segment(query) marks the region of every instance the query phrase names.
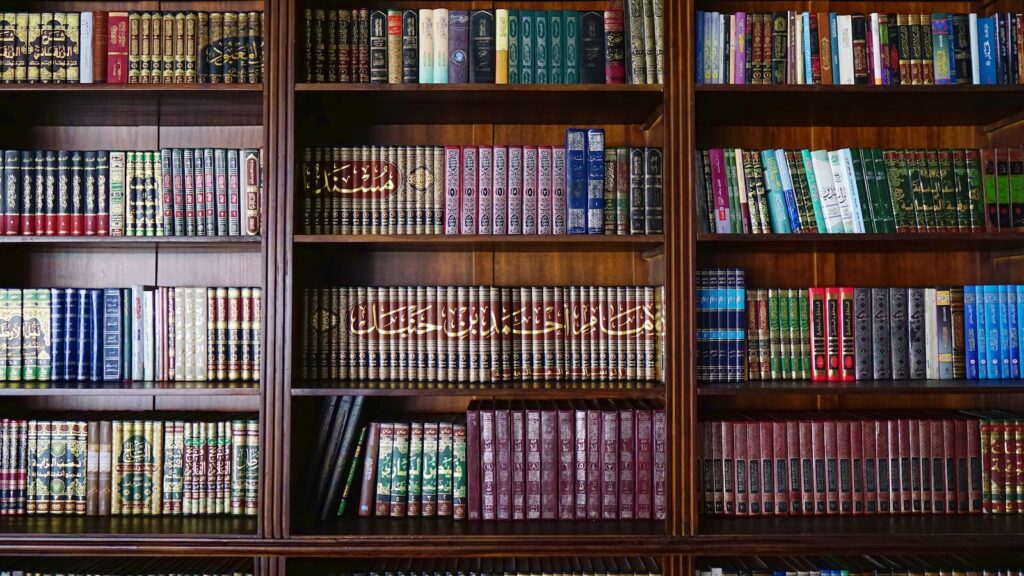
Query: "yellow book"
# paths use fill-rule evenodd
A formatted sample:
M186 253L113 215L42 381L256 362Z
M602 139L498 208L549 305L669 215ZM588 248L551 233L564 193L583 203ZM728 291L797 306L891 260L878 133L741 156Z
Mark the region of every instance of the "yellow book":
M51 37L51 46L53 57L53 74L52 78L54 83L67 83L68 79L68 22L67 13L63 12L55 12L53 15Z
M163 60L162 52L163 34L162 26L163 20L163 16L158 12L151 15L150 26L150 83L158 84L162 82Z
M65 54L66 62L66 82L79 84L80 78L80 13L76 12L71 12L66 14Z
M38 55L38 80L42 83L52 83L54 78L53 73L54 59L53 44L52 37L54 33L54 14L51 12L42 12L40 16L35 48Z
M495 12L496 33L495 44L495 80L496 84L508 84L508 41L509 11L506 9L497 9Z
M129 15L129 25L128 60L129 64L128 79L128 83L140 83L141 61L140 36L141 18L141 14L137 12L131 12Z
M177 25L180 15L180 21L184 24L184 15L180 12L176 14L171 13L167 13L163 16L162 31L162 55L163 61L161 82L166 83L173 83L175 78L176 68L175 38L177 33Z
M15 82L22 83L27 82L27 63L30 52L28 44L29 38L29 14L25 12L18 12L15 17L15 42L16 46L15 57Z

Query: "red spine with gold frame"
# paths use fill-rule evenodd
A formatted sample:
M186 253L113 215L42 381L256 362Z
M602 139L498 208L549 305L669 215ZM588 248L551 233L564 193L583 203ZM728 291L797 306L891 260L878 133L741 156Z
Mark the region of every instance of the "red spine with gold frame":
M860 446L861 450L862 474L863 478L862 491L863 502L862 507L864 514L877 514L879 510L879 498L884 493L879 480L879 464L877 454L877 420L866 419L860 422L861 442Z
M856 515L864 514L866 510L867 492L864 442L863 442L865 422L863 418L859 417L849 421L850 465L850 470L852 498L852 513Z
M653 512L655 520L666 520L668 511L668 488L667 431L666 411L662 408L653 411L652 433L653 439L653 459L652 472Z
M895 456L898 462L898 470L892 473L899 476L900 513L914 513L914 499L912 467L911 440L910 434L911 427L907 418L896 419L896 430L895 443L896 447Z
M841 417L834 422L836 439L835 444L838 466L838 512L845 515L853 514L853 488L852 459L850 421Z
M493 403L488 402L479 405L479 455L478 480L480 489L477 514L485 521L492 521L496 519L496 459L494 426L495 426Z
M573 520L575 516L574 509L574 480L575 468L574 464L575 442L574 412L568 403L560 403L557 408L557 456L558 460L557 469L557 519L562 520Z
M825 424L820 419L810 422L810 451L812 455L813 469L813 498L815 514L824 515L828 513L827 480L827 456L825 450Z
M851 382L855 380L855 372L856 368L854 328L855 324L854 313L854 288L845 287L839 289L840 307L840 328L841 342L840 347L841 361L839 379L845 382Z
M635 518L639 520L646 520L651 519L653 515L654 489L653 485L654 449L654 435L653 428L654 412L649 405L642 405L637 408L635 412L636 429L635 434L635 461L636 473L635 496ZM701 424L701 433L708 429L707 424ZM702 443L702 453L706 450ZM702 441L706 438L701 434ZM705 489L709 488L705 482Z
M628 376L628 361L630 346L629 330L630 325L626 323L631 305L628 300L627 290L623 287L617 287L616 292L616 312L613 321L608 322L616 330L616 341L615 345L616 353L615 363L617 380L624 383L632 383Z
M609 335L606 329L607 324L605 319L609 317L609 299L615 297L611 295L616 288L604 287L596 287L596 303L597 320L595 324L596 354L594 359L596 379L602 382L608 382L613 380L609 370Z
M529 339L531 347L531 356L532 360L530 368L532 387L536 388L543 386L539 383L544 382L547 368L546 359L544 352L544 289L536 286L530 288L530 328Z
M498 520L511 520L511 471L512 467L511 456L511 415L508 403L503 403L499 406L495 406L494 415L494 441L496 454L495 459L496 473L496 516Z
M459 303L458 287L448 286L445 290L445 305L443 311L444 320L441 341L444 347L446 355L446 378L449 383L458 383L459 359L458 340L451 335L457 333L457 318Z
M827 355L827 363L826 380L831 381L839 381L841 376L841 331L840 327L841 317L839 288L825 288L825 318L826 332L825 348Z
M618 485L619 489L618 508L618 516L619 520L635 518L636 496L636 455L635 451L636 433L636 412L631 406L624 406L619 409L618 440Z
M918 420L919 434L919 441L921 453L922 485L922 512L927 513L939 513L935 506L936 498L941 502L944 495L944 487L940 493L939 482L936 478L935 471L933 464L936 458L941 459L941 426L937 425L937 421L922 418ZM934 442L938 438L938 443Z
M597 520L601 518L601 441L602 414L596 402L592 401L587 404L586 422L586 519L591 520Z
M498 292L500 304L497 328L498 332L494 337L499 340L500 354L500 380L505 386L513 380L513 352L515 344L513 319L515 311L513 300L513 293L518 291L505 287L499 287Z
M758 423L752 420L746 420L744 424L746 431L747 455L747 479L748 511L749 515L762 515L761 501L760 454L760 431Z
M480 381L479 377L482 365L480 324L472 321L473 317L478 317L481 309L481 297L482 287L476 286L466 287L466 298L465 305L460 307L460 313L464 308L466 315L464 326L468 327L463 338L467 352L468 363L464 381L474 385Z
M735 478L734 454L733 445L734 423L729 420L724 420L721 427L720 434L722 477L722 491L723 513L727 515L736 515Z
M763 507L772 504L771 510L766 510L767 514L785 516L791 513L790 473L787 449L787 427L786 422L774 416L770 421L772 442L770 453L772 457L772 475L774 479L775 487L773 499L767 499Z
M575 285L564 288L565 314L565 324L566 328L565 335L565 382L579 382L579 375L576 369L580 356L579 340L580 328L580 321L578 297L578 289Z
M561 367L557 362L556 341L559 335L555 319L556 293L560 291L559 287L546 286L542 288L543 302L541 321L541 330L543 361L544 372L543 377L543 382L557 382L561 380ZM555 327L553 330L548 327Z
M527 329L524 300L526 289L521 287L510 287L509 291L510 295L510 305L508 311L509 333L505 339L511 343L512 352L510 362L509 377L514 386L522 386L525 379L523 374L524 356L529 351L524 349L524 344L526 340L525 330Z
M600 440L601 446L600 452L601 482L601 518L607 520L618 519L618 493L619 483L618 471L619 467L618 456L618 450L619 436L618 431L619 417L618 413L610 403L606 402L602 407Z
M1012 429L1012 441L1008 442L1008 454L1012 453L1014 458L1012 475L1008 478L1007 511L1010 512L1011 497L1014 505L1013 511L1019 513L1024 512L1024 503L1022 499L1024 495L1024 485L1022 485L1022 474L1024 474L1024 422L1019 418L1014 417L1009 420L1009 424ZM1006 466L1008 473L1010 467ZM1010 490L1014 491L1011 496Z
M889 435L890 431L889 420L874 420L876 434L875 439L875 453L878 478L877 493L877 510L879 514L890 514L894 512L893 506L898 503L898 496L893 492L894 487L891 464L890 447L891 441Z
M575 290L576 298L575 307L578 311L578 317L577 330L576 345L578 352L576 361L572 367L577 376L575 380L585 382L590 378L589 367L591 360L591 350L590 343L591 337L590 320L590 297L589 290L583 286L576 286Z
M840 484L837 421L830 417L822 422L823 428L823 434L826 481L826 494L827 514L841 514L840 503ZM817 447L817 440L815 446Z

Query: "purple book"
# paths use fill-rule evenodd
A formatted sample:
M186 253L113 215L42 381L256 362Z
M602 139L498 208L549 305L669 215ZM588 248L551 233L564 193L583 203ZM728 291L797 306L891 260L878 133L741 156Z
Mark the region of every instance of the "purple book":
M715 233L730 233L730 211L726 178L724 150L720 148L709 149L709 156L711 167L712 184L715 215Z
M736 48L733 66L735 71L735 84L746 84L746 53L747 49L746 24L747 13L738 11L735 15L735 27L733 41Z
M467 11L451 10L449 14L448 25L449 43L448 52L449 56L448 71L448 83L468 83L469 79L468 71L469 21L469 15Z

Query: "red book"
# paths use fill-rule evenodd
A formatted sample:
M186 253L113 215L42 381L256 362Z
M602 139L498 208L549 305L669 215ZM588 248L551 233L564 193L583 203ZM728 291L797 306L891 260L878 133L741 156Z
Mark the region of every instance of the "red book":
M889 421L881 420L874 422L876 432L875 443L876 464L878 475L878 484L877 507L879 513L888 514L894 511L893 506L898 505L898 499L893 490L894 485L891 466L890 445L890 430Z
M509 520L511 516L511 450L510 411L506 408L494 410L494 434L495 442L497 513L497 520Z
M619 440L618 429L618 412L608 406L601 412L600 455L601 483L601 519L618 519L619 479L618 444Z
M791 487L796 489L791 492L791 499L799 504L800 514L814 514L813 486L813 464L811 446L810 421L787 421L787 436L788 452L791 463ZM794 470L792 464L795 459L797 465ZM794 510L799 506L793 506ZM797 480L794 485L793 480Z
M93 39L92 46L93 62L92 66L93 70L93 83L107 83L107 58L101 56L108 53L109 49L108 32L109 34L109 23L108 12L104 11L93 11Z
M601 518L601 430L602 414L596 404L592 404L587 409L586 453L586 480L587 484L586 495L587 519L596 520Z
M828 492L827 457L825 443L825 427L824 422L818 420L810 422L810 430L811 442L810 449L813 465L813 498L815 514L824 515L828 513Z
M557 515L559 520L571 520L575 518L574 499L574 475L575 471L574 460L576 446L574 432L574 412L566 405L562 405L557 412L557 444L558 452L557 475Z
M955 449L955 433L953 420L949 418L944 418L933 425L933 435L936 426L940 426L942 430L941 439L941 456L936 467L941 477L942 495L936 495L936 502L935 511L950 514L957 511L955 461L954 457ZM941 501L941 507L937 504Z
M459 212L461 204L461 150L459 146L444 146L444 185L445 189L444 208L444 234L449 235L455 235L460 233L460 221Z
M761 515L761 486L760 463L761 459L760 446L760 429L758 423L754 421L748 421L743 423L746 429L747 457L747 478L748 512L752 515Z
M541 517L545 519L558 519L558 464L559 456L557 411L552 408L546 408L541 411Z
M811 49L811 64L812 82L815 84L821 84L821 60L820 51ZM817 47L820 43L818 25L818 19L815 14L811 14L809 20L810 34L810 40L811 46Z
M955 486L957 503L953 510L959 513L966 513L971 512L970 493L970 485L967 440L967 420L961 417L953 419L954 451L953 455L956 480Z
M838 508L840 513L846 515L853 513L853 505L851 443L850 420L839 420L834 423L836 436L835 445L838 462Z
M852 513L857 515L865 513L866 503L865 478L863 434L864 420L857 418L849 422L850 464L851 462L850 472L852 488Z
M899 462L901 512L906 513L919 512L919 485L917 495L913 488L913 481L914 477L912 464L916 449L912 451L913 440L917 439L911 437L911 430L917 428L911 426L909 421L905 419L898 419L897 424L897 449L896 456ZM914 507L915 495L918 502L917 511Z
M915 468L912 472L917 471L920 481L915 484L920 486L921 512L930 514L932 510L932 477L930 465L931 460L930 425L926 419L916 419L911 422L912 430L911 435L917 449L917 462ZM916 427L916 435L912 429ZM917 498L915 494L915 505ZM915 465L912 459L912 466Z
M735 514L741 516L749 515L749 503L747 481L747 470L748 461L747 457L746 422L738 421L732 424L732 440L734 457L733 462L733 483L735 498Z
M526 516L526 415L524 409L510 411L510 429L511 451L510 457L511 467L511 476L510 480L512 516L512 520L523 520Z
M128 12L110 12L108 16L108 29L106 59L106 84L128 84L128 53L129 45ZM101 57L102 53L94 53L96 57ZM98 83L100 78L94 78Z
M721 435L722 491L723 512L728 515L736 515L736 501L734 492L735 480L733 441L733 422L727 420L722 422Z
M1013 462L1006 466L1009 484L1007 488L1013 490L1019 499L1024 490L1023 476L1024 472L1024 450L1021 444L1022 428L1024 424L1020 419L1016 418L1006 421L1009 427L1007 437L1007 454L1009 458L1012 453ZM1007 495L1007 512L1014 512L1019 513L1024 511L1018 500L1012 500Z
M840 296L838 288L825 288L826 339L825 343L828 363L827 368L827 380L832 381L840 380L841 353L840 310Z
M840 483L837 421L831 418L823 422L823 433L824 451L826 467L826 501L828 514L837 514L841 512L840 505Z
M467 474L467 514L469 520L479 520L481 516L482 477L481 472L481 415L478 402L474 402L467 411L466 416L467 446L466 464Z
M494 416L491 406L485 404L478 413L480 438L479 439L479 485L480 489L479 498L479 517L485 520L496 520L496 494Z
M900 439L899 421L895 419L886 420L890 483L890 505L891 513L900 513L904 511L904 486L903 482L904 472L902 456L900 448ZM909 492L909 481L908 479L906 498L907 511L911 511ZM909 459L907 465L907 474L909 477Z
M775 478L774 462L775 446L772 436L772 423L766 420L762 420L758 422L760 442L758 453L761 459L761 510L764 515L775 515L775 482L779 479Z
M668 464L667 459L667 429L666 414L663 408L653 412L653 464L652 468L653 480L653 512L655 520L666 520L668 504L667 499L668 492L667 475Z
M618 476L619 492L618 519L633 519L635 512L636 474L635 457L635 440L636 416L634 410L630 408L626 408L619 411L618 439Z
M715 514L720 514L724 513L723 469L723 449L724 423L721 421L714 421L711 426L711 458L710 465L712 468L713 490L713 506Z
M848 287L838 289L840 293L840 327L841 341L840 345L841 361L839 377L841 381L853 382L855 378L854 300L854 289Z
M638 409L635 413L636 424L635 441L635 517L642 520L651 519L653 502L653 411L648 409ZM702 443L701 450L704 455L705 441L710 439L708 436L709 426L702 422L700 426ZM707 479L703 478L705 499L709 496Z
M879 498L883 491L879 481L879 465L877 453L877 421L865 420L860 423L861 429L861 440L863 475L863 512L867 514L877 514L879 510Z
M1005 498L1006 496L1007 478L1004 471L1009 464L1006 437L1010 429L1003 420L987 420L989 431L989 438L987 454L991 454L991 466L989 467L992 508L992 513L1005 513L1007 510ZM985 424L981 427L984 434Z
M566 338L565 319L565 295L568 290L557 286L553 291L553 300L550 312L550 317L554 323L555 329L545 335L550 340L554 351L552 368L553 374L557 375L557 379L564 380L566 376L566 355L564 342Z
M789 461L787 455L787 429L786 422L776 419L771 422L772 430L772 451L774 462L773 475L775 483L774 500L774 510L766 510L766 513L773 513L777 515L789 515L791 511L791 503L789 482L790 478Z
M605 48L606 46L605 72L606 84L625 84L625 59L624 24L623 11L620 9L604 10Z
M965 457L966 465L961 467L967 480L968 504L968 511L972 513L991 512L991 501L983 501L983 487L981 481L984 477L982 473L984 466L990 463L987 454L984 461L981 454L981 422L975 418L962 419L964 424L962 428L964 433L966 450L960 453Z
M587 443L588 411L578 406L574 413L574 518L579 519L587 519Z
M526 411L526 469L526 519L541 519L541 464L541 412L535 405Z

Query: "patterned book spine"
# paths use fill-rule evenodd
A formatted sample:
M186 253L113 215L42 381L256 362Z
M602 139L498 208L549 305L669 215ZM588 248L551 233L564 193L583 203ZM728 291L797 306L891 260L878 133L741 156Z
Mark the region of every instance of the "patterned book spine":
M241 235L240 206L241 183L240 178L240 159L238 150L226 150L227 162L227 193L228 225L229 235L234 236ZM219 148L217 152L222 152Z
M518 146L509 146L508 151L508 178L507 182L508 192L508 234L513 235L523 234L523 148Z
M459 233L465 235L478 234L478 225L477 212L479 207L478 190L478 170L477 165L478 151L476 146L463 146L461 157L461 172Z
M525 446L525 518L530 521L542 518L542 478L541 445L543 441L542 434L542 419L541 412L536 409L527 409L525 416L525 434L524 438Z
M562 147L553 147L552 152L552 170L551 177L552 199L552 233L556 235L563 235L567 233L568 204L566 181L567 168L566 161L566 149Z
M453 516L453 472L454 458L453 427L451 422L440 422L438 428L437 471L437 516Z
M461 228L461 222L459 217L461 190L461 181L462 171L460 170L462 153L460 148L456 146L445 146L444 151L444 183L445 191L444 214L444 233L448 235L460 234Z
M523 234L538 234L538 175L538 148L534 146L523 146L522 188L522 212Z
M586 133L586 161L587 183L587 213L586 228L588 234L604 234L604 229L603 219L604 215L604 197L603 193L604 179L604 129L588 129Z
M601 518L614 520L618 518L619 474L618 448L619 444L618 415L616 411L606 410L601 412L600 427L600 456Z
M260 151L256 149L244 149L242 153L242 165L244 172L245 211L244 215L245 223L244 234L248 236L257 236L260 232L261 226L260 217L262 160Z
M574 129L568 129L566 136L567 165L566 184L568 199L568 234L582 234L587 232L587 158L585 138L586 134L584 130Z
M477 233L489 235L493 233L493 222L492 218L494 202L493 175L494 170L493 157L493 149L488 146L478 146L477 151L478 176L477 180L478 194L477 225Z
M505 146L494 146L493 151L492 174L492 210L491 214L492 232L496 235L503 235L508 233L508 156L509 148Z
M537 147L537 234L553 234L553 197L552 174L552 148L547 146Z
M467 495L467 441L465 424L455 423L452 428L452 515L455 520L466 519L467 515L466 507Z

